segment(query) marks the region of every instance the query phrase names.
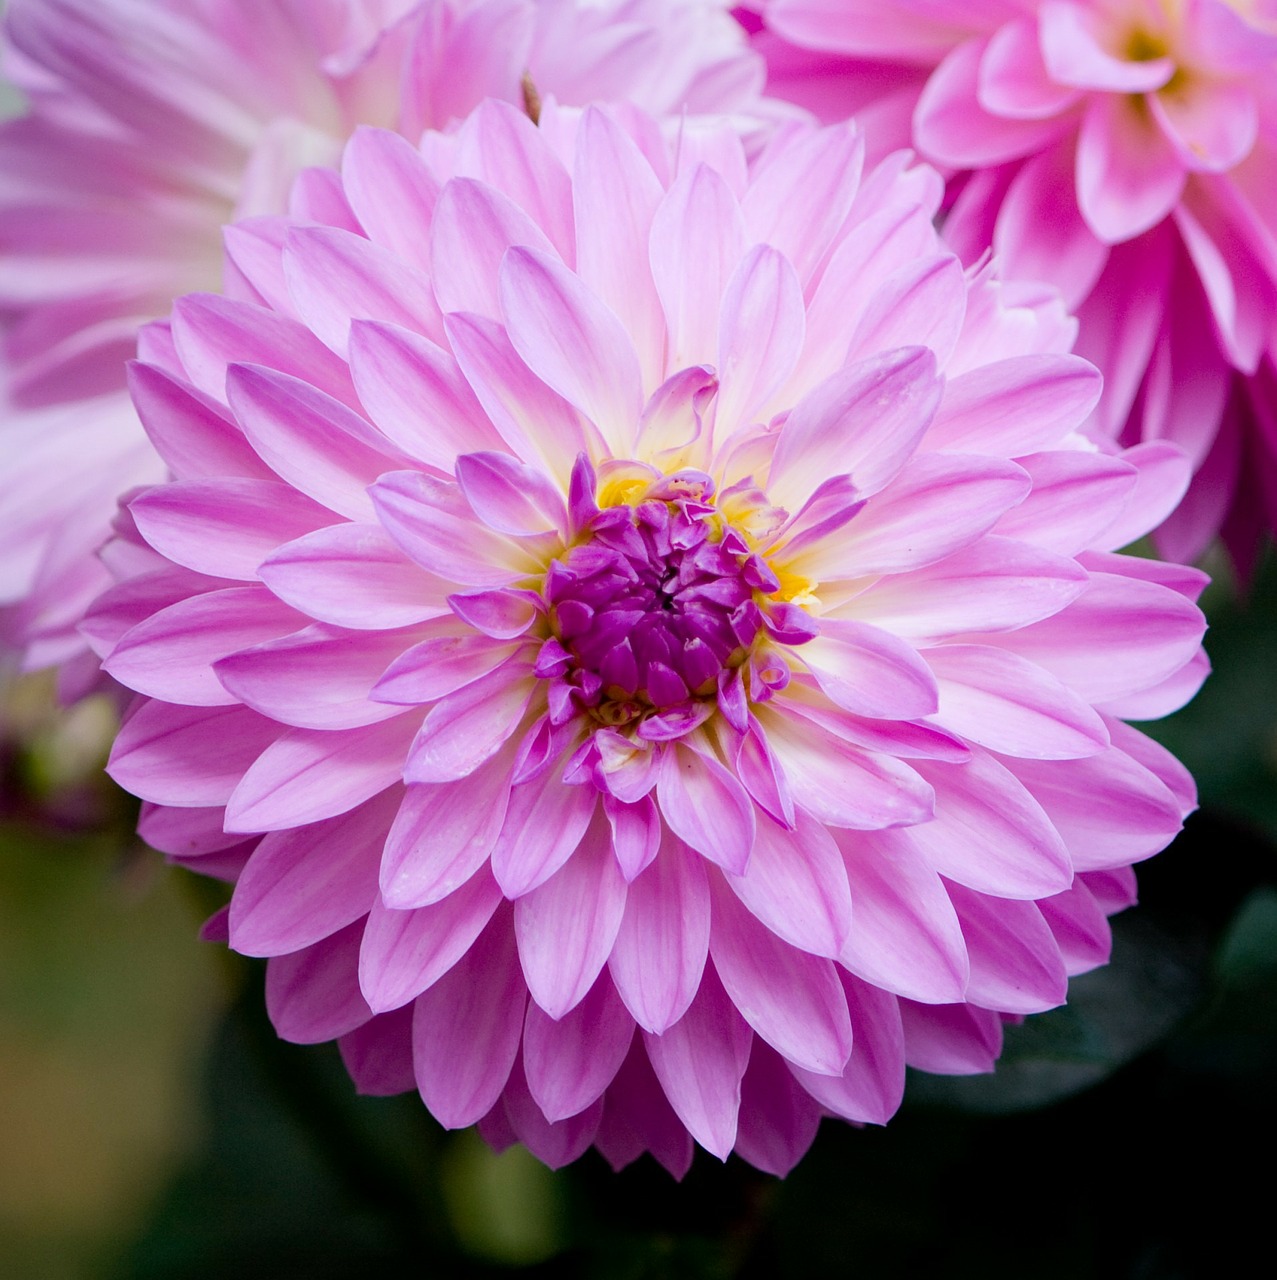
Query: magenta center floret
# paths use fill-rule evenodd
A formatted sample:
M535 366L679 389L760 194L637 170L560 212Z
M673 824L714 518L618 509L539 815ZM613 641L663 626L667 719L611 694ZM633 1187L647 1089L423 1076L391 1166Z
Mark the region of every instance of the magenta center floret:
M552 681L550 718L560 724L584 707L602 724L620 727L639 721L643 737L675 736L709 716L721 691L750 659L762 632L776 633L781 617L791 632L793 607L775 601L781 582L715 504L713 479L701 472L685 471L635 486L617 504L598 508L592 491L574 543L548 567L543 589L552 632L541 648L536 673ZM779 687L789 678L781 663L767 664L769 687ZM790 643L815 635L815 624L800 624Z

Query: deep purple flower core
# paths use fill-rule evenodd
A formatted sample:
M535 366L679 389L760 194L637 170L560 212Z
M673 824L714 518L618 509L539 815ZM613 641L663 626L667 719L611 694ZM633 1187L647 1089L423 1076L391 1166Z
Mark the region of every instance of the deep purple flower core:
M754 653L762 632L776 633L777 618L796 611L780 602L781 583L764 559L715 500L715 483L705 472L686 470L666 476L643 464L621 464L600 491L592 475L574 505L575 540L548 568L542 590L551 632L537 658L536 673L552 681L551 719L561 723L583 708L599 723L610 727L636 726L641 737L677 737L711 715L725 686L733 685L733 701L744 704L740 671ZM751 697L764 698L789 679L782 660L771 654L763 679L755 676ZM813 623L799 627L798 643L817 632Z

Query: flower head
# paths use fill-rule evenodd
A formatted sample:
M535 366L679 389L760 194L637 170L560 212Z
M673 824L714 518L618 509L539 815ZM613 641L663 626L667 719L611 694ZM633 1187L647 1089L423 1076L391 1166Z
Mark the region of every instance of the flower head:
M1203 674L1198 573L1109 554L1161 517L1183 462L1169 445L1102 453L1076 433L1099 391L1057 300L963 270L931 228L939 179L897 157L865 175L855 129L791 127L749 164L734 132L668 139L635 112L544 110L538 129L514 107L488 102L453 136L428 135L419 154L394 134L361 130L346 149L340 223L250 222L231 237L231 293L187 297L148 335L132 388L141 419L177 479L135 497L105 555L120 577L85 624L110 673L140 694L112 755L112 776L147 801L141 832L180 862L236 881L225 925L232 947L268 958L267 1001L280 1034L303 1042L337 1037L360 1087L378 1093L416 1087L435 1116L562 1164L594 1143L618 1166L647 1150L681 1174L696 1142L781 1172L799 1158L824 1113L883 1123L899 1104L905 1061L940 1072L988 1069L1003 1019L1061 1003L1068 977L1105 959L1108 913L1131 900L1130 863L1162 848L1194 801L1177 764L1118 717L1160 715L1190 696Z
M767 0L764 44L774 64L772 91L807 101L819 92L822 114L865 110L895 144L910 136L925 156L956 174L945 237L967 259L993 246L1004 275L1053 282L1080 316L1079 350L1103 369L1107 386L1093 425L1115 440L1170 439L1184 447L1198 475L1188 498L1157 536L1170 558L1194 558L1225 524L1237 559L1249 562L1256 528L1271 523L1240 463L1243 456L1272 473L1277 460L1262 431L1249 430L1242 446L1227 401L1254 396L1247 384L1272 359L1277 337L1277 222L1269 195L1275 183L1277 24L1269 6L1220 0L1038 0L1031 4L990 2L962 7L912 0L873 5L832 0Z
M0 432L7 481L0 508L0 629L34 667L67 662L83 648L74 627L104 580L94 558L119 494L163 475L122 391L139 324L166 313L176 295L221 286L223 225L236 218L285 212L323 219L332 214L333 180L327 171L356 125L392 126L414 140L427 128L446 130L488 95L521 105L527 92L579 105L597 98L628 101L654 113L738 115L743 129L753 124L763 69L731 19L714 0L217 0L196 5L170 0L15 0L6 6L7 74L29 97L29 114L0 128L0 305L6 397L15 410Z

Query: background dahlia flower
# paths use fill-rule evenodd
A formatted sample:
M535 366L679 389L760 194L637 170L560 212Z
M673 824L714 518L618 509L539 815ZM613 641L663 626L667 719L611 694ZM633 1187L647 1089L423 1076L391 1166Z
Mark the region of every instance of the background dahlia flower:
M1277 443L1271 427L1277 316L1277 14L1272 4L1198 0L984 0L967 6L923 0L764 0L767 32L757 37L773 68L769 91L798 101L830 120L856 111L884 148L912 141L925 156L954 175L945 237L969 261L992 244L1004 275L1053 282L1079 315L1079 348L1106 376L1096 422L1119 441L1170 439L1184 447L1198 476L1180 508L1158 534L1159 547L1172 559L1195 558L1222 527L1236 561L1248 572L1262 532L1277 527Z
M0 638L23 650L30 668L66 662L83 651L75 629L89 600L106 584L93 553L106 536L116 497L134 485L158 480L164 473L124 394L124 362L134 354L138 325L167 311L176 295L221 286L221 226L236 217L284 211L294 177L305 171L291 198L296 217L322 217L332 196L330 175L307 167L332 164L357 123L395 127L415 140L424 128L445 128L488 96L521 103L526 72L539 92L577 105L596 98L627 100L653 112L742 113L754 105L764 71L736 25L714 0L186 0L9 0L4 21L6 77L29 98L29 114L0 128L0 331L3 335L0 449L6 483L0 495ZM94 664L82 661L78 674L89 679Z
M1073 328L1055 299L964 270L932 230L940 179L898 156L865 175L855 128L790 126L749 165L733 131L673 141L635 111L545 109L538 128L508 103L486 102L454 136L356 132L321 217L247 220L228 235L227 293L190 295L145 333L131 388L146 431L175 478L133 499L105 556L120 582L95 604L85 628L113 677L138 692L111 756L111 776L145 800L141 834L182 864L235 882L228 914L212 923L239 952L268 957L267 1004L280 1035L304 1043L336 1038L362 1091L417 1090L444 1126L475 1125L495 1147L517 1140L556 1167L594 1144L618 1167L646 1150L680 1176L698 1144L782 1173L805 1151L823 1114L883 1123L900 1102L905 1064L957 1074L991 1068L1004 1019L1061 1004L1069 977L1107 958L1107 914L1132 901L1131 863L1163 848L1195 801L1185 771L1119 717L1162 715L1189 697L1204 673L1198 572L1111 553L1162 517L1188 473L1170 445L1104 452L1076 433L1100 389L1094 368L1066 352Z

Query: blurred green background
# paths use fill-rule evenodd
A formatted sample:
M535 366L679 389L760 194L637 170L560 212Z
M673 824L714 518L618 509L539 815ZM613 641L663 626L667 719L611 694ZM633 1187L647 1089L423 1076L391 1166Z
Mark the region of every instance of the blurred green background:
M960 1080L913 1078L901 1114L883 1131L826 1123L811 1153L785 1182L701 1154L681 1186L646 1158L617 1177L593 1154L554 1174L517 1149L495 1158L472 1133L443 1134L413 1098L357 1099L331 1045L309 1050L278 1043L263 1017L259 967L195 938L201 920L218 903L218 888L166 867L132 837L133 808L99 773L113 710L101 700L55 715L45 680L11 682L0 738L0 1274L8 1280L189 1280L266 1275L282 1280L353 1276L788 1277L823 1271L860 1277L1129 1277L1133 1280L1236 1275L1270 1238L1277 1044L1277 571L1269 564L1244 602L1221 584L1208 593L1214 675L1193 705L1152 730L1195 770L1204 805L1172 848L1140 869L1142 905L1118 919L1113 965L1075 981L1069 1006L1013 1028L997 1075Z

